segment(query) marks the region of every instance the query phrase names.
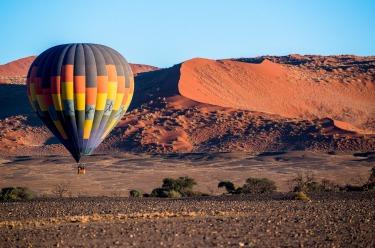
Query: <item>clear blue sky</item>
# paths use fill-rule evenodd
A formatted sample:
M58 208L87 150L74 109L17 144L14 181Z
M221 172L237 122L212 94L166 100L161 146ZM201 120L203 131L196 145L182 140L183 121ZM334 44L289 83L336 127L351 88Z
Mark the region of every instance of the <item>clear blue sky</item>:
M215 59L239 57L250 57L262 55L285 55L293 53L330 55L337 54L375 55L375 0L310 0L185 0L86 0L0 0L0 65L23 57L39 54L51 46L66 43L83 42L107 45L119 51L129 62L147 64L163 67L168 67L194 57L202 57Z

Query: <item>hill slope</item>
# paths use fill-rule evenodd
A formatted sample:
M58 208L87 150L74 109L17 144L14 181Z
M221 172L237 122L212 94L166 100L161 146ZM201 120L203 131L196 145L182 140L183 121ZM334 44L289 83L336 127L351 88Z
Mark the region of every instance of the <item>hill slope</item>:
M181 75L178 86L181 95L200 102L239 109L257 111L280 115L286 117L295 117L307 119L330 118L349 123L361 129L362 132L375 132L374 126L370 124L375 122L375 84L370 81L358 80L348 83L344 83L335 79L315 80L310 73L282 66L265 59L261 64L251 64L224 60L218 61L203 59L194 59L183 63L181 67Z

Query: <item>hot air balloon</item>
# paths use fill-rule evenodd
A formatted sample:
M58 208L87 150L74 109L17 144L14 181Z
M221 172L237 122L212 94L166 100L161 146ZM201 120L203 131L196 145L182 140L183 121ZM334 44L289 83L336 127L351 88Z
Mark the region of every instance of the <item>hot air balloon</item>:
M82 155L90 155L123 117L129 106L134 92L134 79L130 66L121 54L105 45L80 43L59 45L48 49L38 56L32 64L28 72L27 81L27 92L30 103L33 109L43 122L67 149L78 163Z

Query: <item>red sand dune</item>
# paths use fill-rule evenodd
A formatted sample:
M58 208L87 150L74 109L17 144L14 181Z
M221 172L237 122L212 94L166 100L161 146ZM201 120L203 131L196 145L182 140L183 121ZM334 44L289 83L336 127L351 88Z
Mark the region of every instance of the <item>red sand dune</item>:
M181 74L178 86L181 95L199 102L240 109L264 112L287 117L295 117L312 119L328 117L343 122L347 122L365 132L375 132L373 128L365 125L375 121L375 88L374 83L364 82L358 82L347 84L333 80L328 82L324 81L318 82L301 76L301 72L292 70L278 64L265 60L260 64L253 64L224 60L217 61L197 58L181 63Z

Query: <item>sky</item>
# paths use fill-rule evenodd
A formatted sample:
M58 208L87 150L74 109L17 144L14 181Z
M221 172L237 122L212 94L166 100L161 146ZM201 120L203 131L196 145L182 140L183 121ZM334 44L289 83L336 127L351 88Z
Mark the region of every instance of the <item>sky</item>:
M196 57L215 59L246 57L254 57L264 55L313 54L329 55L354 54L362 56L375 55L375 1L368 0L225 0L88 0L0 0L0 64L4 64L20 58L39 54L52 46L68 43L94 43L106 45L118 51L131 63L147 64L165 68Z

